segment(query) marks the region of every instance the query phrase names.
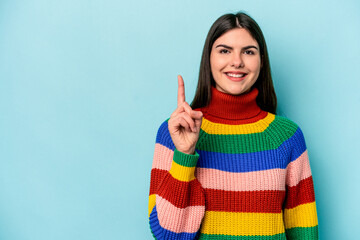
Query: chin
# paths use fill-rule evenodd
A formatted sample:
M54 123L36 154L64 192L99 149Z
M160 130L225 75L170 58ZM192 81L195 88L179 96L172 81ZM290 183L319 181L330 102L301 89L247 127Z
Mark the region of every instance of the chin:
M251 90L252 84L253 86L252 82L245 81L236 83L232 82L225 81L218 84L216 84L216 88L221 92L233 95L240 95Z
M229 87L227 90L228 94L235 95L240 95L248 91L249 90L242 87Z

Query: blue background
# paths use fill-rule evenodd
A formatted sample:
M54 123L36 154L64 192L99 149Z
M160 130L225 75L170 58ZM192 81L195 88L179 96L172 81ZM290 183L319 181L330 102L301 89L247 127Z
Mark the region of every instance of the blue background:
M243 10L255 19L263 30L268 47L273 77L279 104L279 113L298 123L305 134L314 179L321 239L353 239L358 236L360 196L359 191L360 173L359 131L360 81L359 75L360 51L360 5L358 1L287 1L245 1L239 0L225 1L194 0L170 1L61 0L57 1L41 0L0 0L0 239L10 240L117 239L151 239L147 216L147 210L150 173L157 129L176 107L177 75L181 74L185 80L187 101L191 102L196 86L202 49L208 31L212 23L222 14Z

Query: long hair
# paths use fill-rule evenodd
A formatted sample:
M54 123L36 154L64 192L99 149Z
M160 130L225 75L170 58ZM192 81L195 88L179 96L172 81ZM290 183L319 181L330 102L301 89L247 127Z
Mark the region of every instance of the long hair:
M211 72L210 61L210 55L213 44L216 40L218 38L226 32L235 28L245 28L257 42L260 48L260 52L262 63L262 67L260 71L259 76L252 88L256 87L259 91L256 101L262 111L267 111L276 114L277 100L272 80L268 53L266 43L262 32L256 21L242 11L235 14L227 14L223 15L216 20L211 27L208 33L204 46L201 59L198 83L195 95L191 105L193 109L204 107L210 103L211 99L211 86L215 86L215 82Z

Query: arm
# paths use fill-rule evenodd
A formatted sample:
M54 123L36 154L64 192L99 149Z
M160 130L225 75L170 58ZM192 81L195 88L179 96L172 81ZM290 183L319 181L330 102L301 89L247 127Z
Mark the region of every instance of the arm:
M287 239L294 240L318 240L318 223L314 189L313 180L307 151L304 136L299 126L293 136L288 140L291 148L290 161L287 166L286 171L286 196L284 204L284 219L286 235Z
M194 239L198 231L205 212L205 199L203 191L200 184L194 175L196 165L199 156L195 151L195 155L185 154L176 149L171 139L168 129L168 123L166 120L159 128L156 140L154 158L151 173L151 177L149 199L149 221L151 230L154 238L158 240L179 239Z

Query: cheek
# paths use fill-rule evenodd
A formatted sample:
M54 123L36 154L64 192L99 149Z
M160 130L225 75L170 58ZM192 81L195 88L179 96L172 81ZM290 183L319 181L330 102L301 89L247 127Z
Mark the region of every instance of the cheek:
M220 71L226 66L226 62L225 59L218 57L212 57L210 60L210 65L213 71Z
M213 76L217 74L218 70L218 64L216 60L216 58L215 60L212 56L210 59L210 65L211 71Z
M255 72L260 71L261 63L260 59L251 59L248 63L248 65L247 65L250 70L251 68L251 71Z

